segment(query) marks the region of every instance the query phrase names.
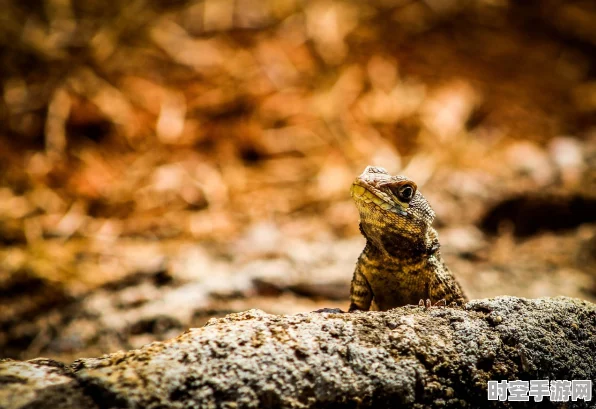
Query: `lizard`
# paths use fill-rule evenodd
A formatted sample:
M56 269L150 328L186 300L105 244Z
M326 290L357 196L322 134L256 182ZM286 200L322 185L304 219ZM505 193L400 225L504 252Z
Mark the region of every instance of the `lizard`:
M386 310L410 304L417 304L430 307L432 299L437 305L466 303L467 299L460 285L444 263L440 254L440 247L437 231L431 226L436 215L425 198L418 190L416 183L404 176L392 176L384 169L380 167L368 166L361 175L356 178L350 190L360 215L360 231L366 239L366 244L357 262L351 284L351 303L348 311L365 310Z

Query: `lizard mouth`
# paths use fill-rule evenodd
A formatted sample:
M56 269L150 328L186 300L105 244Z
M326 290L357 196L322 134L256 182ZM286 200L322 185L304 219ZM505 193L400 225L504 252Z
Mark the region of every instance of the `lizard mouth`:
M375 189L373 191L371 186L360 184L362 183L358 178L352 185L350 191L352 196L356 203L372 204L385 211L387 211L404 216L408 215L406 209L410 206L406 203L398 202L392 199L390 195L382 191Z

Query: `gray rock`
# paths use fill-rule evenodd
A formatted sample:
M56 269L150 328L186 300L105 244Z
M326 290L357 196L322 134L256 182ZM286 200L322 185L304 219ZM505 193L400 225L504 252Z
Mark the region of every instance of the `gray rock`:
M62 363L48 359L41 358L24 362L9 360L0 360L0 409L14 409L53 408L68 409L85 408L92 409L97 408L90 397L86 395L85 391L74 377L71 370Z
M116 353L99 358L77 360L71 366L72 375L80 384L81 393L92 398L99 408L217 408L398 407L487 407L487 380L566 379L596 379L596 305L571 298L549 298L533 300L511 297L473 301L461 308L439 308L403 307L391 311L344 314L311 313L288 316L275 316L252 310L212 320L203 328L190 330L170 341L153 343L137 350ZM1 378L4 397L21 391ZM593 402L570 402L571 407L593 407ZM36 393L47 392L42 383L30 384ZM2 368L20 365L26 367L32 363L4 362ZM9 398L7 408L20 408L16 400ZM35 407L58 407L41 403ZM552 403L545 399L546 408Z

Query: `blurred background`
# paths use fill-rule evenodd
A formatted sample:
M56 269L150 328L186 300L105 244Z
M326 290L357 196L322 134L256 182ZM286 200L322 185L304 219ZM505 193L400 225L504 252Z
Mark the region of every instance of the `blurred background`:
M275 314L292 314L327 307L347 308L351 276L365 240L358 233L358 215L348 193L351 182L369 163L414 179L435 210L444 258L471 298L511 295L530 297L566 295L596 302L596 4L590 1L340 0L334 1L248 0L106 1L88 0L3 1L0 21L0 356L22 359L44 356L68 361L134 347L168 338L230 312L256 308Z

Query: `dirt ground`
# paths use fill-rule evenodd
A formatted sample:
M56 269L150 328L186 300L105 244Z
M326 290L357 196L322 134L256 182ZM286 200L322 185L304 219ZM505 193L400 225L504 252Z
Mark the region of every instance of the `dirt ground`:
M413 178L434 209L444 257L471 299L507 295L534 297L563 295L596 301L596 7L591 2L423 1L308 1L182 0L165 5L152 2L66 2L47 0L29 6L10 0L0 19L0 283L0 358L50 357L67 362L165 339L227 313L255 308L278 314L292 314L327 307L347 308L350 278L365 240L358 233L358 214L349 196L350 183L370 163Z

